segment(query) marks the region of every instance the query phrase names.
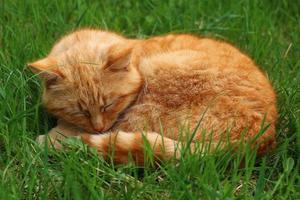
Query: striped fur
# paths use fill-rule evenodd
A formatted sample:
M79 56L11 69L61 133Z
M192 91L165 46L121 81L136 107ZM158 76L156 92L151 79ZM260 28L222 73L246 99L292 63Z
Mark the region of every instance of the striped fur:
M144 162L145 155L152 156L157 160L161 160L175 158L179 158L181 150L178 142L168 138L164 138L159 134L153 132L147 133L141 133L139 132L131 133L120 131L119 132L115 132L98 135L83 134L81 137L83 141L92 147L95 147L100 154L106 158L113 157L114 162L119 163L127 163L131 158L135 162L139 164L143 164Z

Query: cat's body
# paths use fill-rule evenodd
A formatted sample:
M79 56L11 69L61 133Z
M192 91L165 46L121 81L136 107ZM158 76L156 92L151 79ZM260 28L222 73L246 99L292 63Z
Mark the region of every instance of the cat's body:
M199 38L189 35L170 35L142 40L130 40L109 32L90 30L82 30L74 33L61 40L52 50L47 58L31 64L33 68L42 73L46 84L46 90L44 94L44 103L49 112L64 120L51 132L55 132L60 126L65 128L61 132L69 132L65 122L70 123L72 127L79 131L69 131L71 135L79 135L83 132L83 140L91 146L96 147L104 156L113 148L115 152L115 161L120 162L127 162L129 152L134 155L134 159L138 162L143 162L143 154L144 134L157 157L164 158L169 158L173 156L180 156L180 152L175 152L176 146L192 135L182 136L182 133L191 134L201 119L200 125L197 132L192 141L212 140L213 142L228 141L232 143L243 142L253 139L259 132L264 120L264 126L270 126L257 141L260 147L258 151L264 151L273 147L275 140L275 125L277 117L275 94L268 80L250 59L238 50L227 43L205 38ZM89 135L95 132L102 132L97 135Z

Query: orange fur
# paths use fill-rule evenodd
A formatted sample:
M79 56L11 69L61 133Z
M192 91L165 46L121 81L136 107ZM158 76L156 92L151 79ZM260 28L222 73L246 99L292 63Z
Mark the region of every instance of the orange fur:
M138 163L142 162L143 143L140 136L142 131L147 131L146 136L156 156L162 158L169 158L175 154L173 146L181 141L179 127L185 127L190 130L194 129L203 115L200 127L192 141L209 140L203 137L203 132L211 133L210 137L214 142L229 140L233 143L248 141L254 138L260 130L263 120L269 127L265 132L256 142L259 146L259 152L264 152L274 147L275 141L275 124L277 119L276 102L276 97L271 85L267 79L250 58L228 43L206 38L201 38L190 35L170 35L142 40L134 40L125 38L114 33L97 30L80 30L65 37L57 43L47 57L34 63L56 63L55 69L46 65L31 65L35 72L41 70L50 76L42 76L47 86L44 91L43 100L45 106L48 110L59 118L84 130L83 140L88 144L95 147L105 156L109 151L109 141L112 137L116 142L115 148L118 153L114 155L116 162L128 162L128 153L132 153ZM161 144L155 146L153 138L160 138L159 141L166 141L168 150L166 154L162 154ZM90 133L103 133L103 135L91 136ZM160 133L163 126L164 138ZM116 139L115 135L119 135L120 139Z

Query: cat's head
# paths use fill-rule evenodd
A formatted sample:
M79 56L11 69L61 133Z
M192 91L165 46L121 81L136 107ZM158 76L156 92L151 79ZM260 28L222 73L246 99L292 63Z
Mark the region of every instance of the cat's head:
M142 86L142 77L133 63L131 54L133 46L127 41L120 41L114 42L102 40L99 34L100 39L93 35L94 37L77 39L70 44L71 46L66 45L64 39L58 43L47 57L32 63L29 66L33 72L39 74L44 83L43 104L50 113L90 132L103 132L111 128L118 118L119 115L134 101Z

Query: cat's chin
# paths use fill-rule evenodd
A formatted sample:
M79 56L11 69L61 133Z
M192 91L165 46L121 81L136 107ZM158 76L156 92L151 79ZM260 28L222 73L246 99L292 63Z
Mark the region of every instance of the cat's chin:
M84 128L80 127L83 131L88 133L89 134L102 134L106 131L101 131L101 132L93 130L88 128Z
M64 119L63 121L71 126L76 128L78 130L85 133L92 134L99 134L103 133L103 131L99 132L96 131L91 128L85 127L81 125L79 125L70 121L68 121Z
M81 129L90 134L103 134L107 132L107 130L108 132L110 128L108 129L104 129L101 131L96 131L92 129L88 128L84 128L80 127Z

